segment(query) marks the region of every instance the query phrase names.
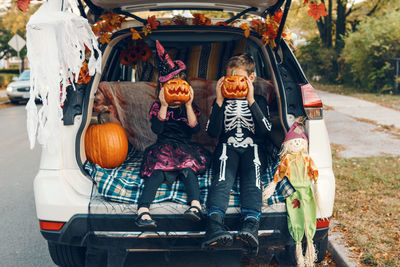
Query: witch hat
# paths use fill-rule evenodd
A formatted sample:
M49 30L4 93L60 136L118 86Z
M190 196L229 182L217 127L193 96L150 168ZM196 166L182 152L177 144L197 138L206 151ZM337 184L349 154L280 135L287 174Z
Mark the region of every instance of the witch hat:
M185 65L181 60L177 60L173 61L172 60L164 48L158 40L156 40L156 44L157 52L159 59L158 69L159 73L159 82L164 83L173 78L182 71L186 69Z
M292 139L298 139L296 138L305 139L308 143L308 139L301 125L296 121L291 127L286 135L284 142L288 141Z

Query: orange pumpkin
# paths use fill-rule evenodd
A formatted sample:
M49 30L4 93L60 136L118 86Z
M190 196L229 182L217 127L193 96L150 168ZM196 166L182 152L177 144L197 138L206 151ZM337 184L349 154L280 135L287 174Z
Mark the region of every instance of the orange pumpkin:
M176 104L177 102L181 104L188 102L190 98L190 86L185 80L179 79L172 79L167 82L163 85L164 91L164 97L167 103L172 104Z
M221 90L222 95L226 98L242 98L247 96L248 92L248 87L247 80L245 76L238 75L234 75L232 76L227 76L224 78Z
M85 150L88 160L91 162L99 165L103 168L113 168L117 167L122 164L125 160L128 152L128 142L126 134L123 128L119 124L115 123L107 123L101 124L91 125L88 129L85 136Z

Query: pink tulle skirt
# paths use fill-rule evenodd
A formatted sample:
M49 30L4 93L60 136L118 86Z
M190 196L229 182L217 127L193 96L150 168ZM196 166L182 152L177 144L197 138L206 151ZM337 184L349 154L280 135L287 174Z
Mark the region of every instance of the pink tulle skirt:
M150 177L154 170L160 170L169 172L182 170L188 168L192 169L197 174L201 174L206 170L209 156L209 152L196 143L183 144L181 143L163 143L165 144L155 143L155 144L147 148L144 153L143 163L141 169L141 178Z

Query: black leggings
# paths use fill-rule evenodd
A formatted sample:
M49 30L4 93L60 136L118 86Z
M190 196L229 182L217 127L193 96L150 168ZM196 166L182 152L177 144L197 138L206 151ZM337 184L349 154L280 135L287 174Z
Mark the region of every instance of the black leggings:
M166 180L166 172L159 170L155 170L149 178L145 178L143 190L138 202L138 208L144 207L149 208L155 197L157 190L162 183ZM176 174L176 178L180 178L184 184L187 195L188 203L189 204L194 200L200 201L200 191L197 176L192 169L188 168L175 172L168 172L168 176Z

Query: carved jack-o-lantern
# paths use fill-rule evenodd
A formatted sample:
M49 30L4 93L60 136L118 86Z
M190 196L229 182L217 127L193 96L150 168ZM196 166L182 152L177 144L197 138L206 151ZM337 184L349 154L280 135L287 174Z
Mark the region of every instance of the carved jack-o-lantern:
M248 87L247 80L245 76L238 75L234 75L232 76L227 76L224 78L221 90L222 95L226 98L242 98L247 96L248 92Z
M163 85L164 91L164 97L167 103L172 104L174 104L178 102L182 104L187 102L190 98L190 86L185 80L179 79L172 79L167 82Z

